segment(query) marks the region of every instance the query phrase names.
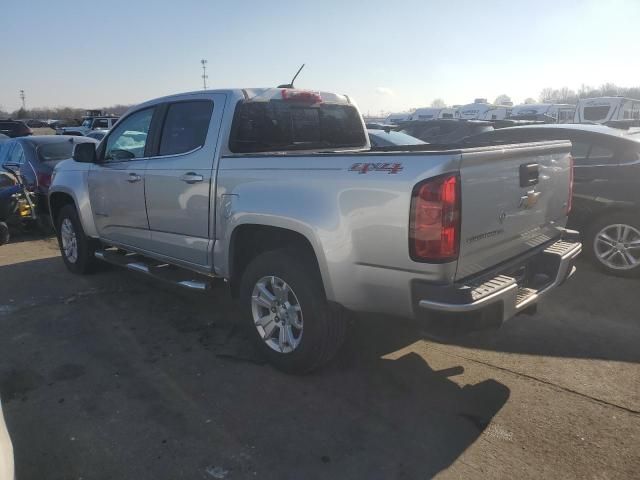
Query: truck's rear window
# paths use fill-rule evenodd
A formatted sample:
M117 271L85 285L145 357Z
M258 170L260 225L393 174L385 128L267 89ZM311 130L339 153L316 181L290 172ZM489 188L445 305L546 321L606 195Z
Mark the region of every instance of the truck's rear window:
M346 148L358 148L367 145L363 123L356 108L350 105L323 104L315 105L307 105L278 100L262 102L241 102L237 106L232 127L229 148L233 153L248 153L297 150L312 150Z

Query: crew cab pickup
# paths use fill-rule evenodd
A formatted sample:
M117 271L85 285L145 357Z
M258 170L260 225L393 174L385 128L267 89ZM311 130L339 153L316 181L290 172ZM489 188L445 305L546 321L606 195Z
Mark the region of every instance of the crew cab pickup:
M523 311L531 312L539 298L562 283L574 270L573 261L582 248L575 233L564 228L571 200L571 143L563 141L459 149L444 146L418 145L371 149L363 120L353 101L348 96L288 88L201 91L160 98L132 108L97 146L89 142L76 145L73 159L58 164L48 195L63 259L71 273L89 273L100 259L192 289L205 289L217 279L227 281L251 333L270 361L283 370L302 373L321 366L337 351L345 335L347 312L371 312L435 322L463 321L499 324Z

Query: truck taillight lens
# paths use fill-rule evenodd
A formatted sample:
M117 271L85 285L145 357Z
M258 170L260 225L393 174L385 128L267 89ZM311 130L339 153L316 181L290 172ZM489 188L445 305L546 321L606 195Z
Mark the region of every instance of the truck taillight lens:
M569 194L567 202L567 216L571 212L572 208L573 191L574 185L574 159L570 154L569 159Z
M460 179L457 174L440 176L423 182L415 186L412 193L410 217L409 245L411 258L415 261L426 262L445 262L457 259L459 253L460 235Z

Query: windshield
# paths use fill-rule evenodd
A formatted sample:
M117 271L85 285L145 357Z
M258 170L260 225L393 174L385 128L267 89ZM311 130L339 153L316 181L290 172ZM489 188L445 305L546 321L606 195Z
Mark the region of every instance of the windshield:
M73 154L73 142L68 141L57 143L53 143L40 145L37 149L38 157L42 162L58 161L71 158Z
M368 130L372 146L380 147L381 146L417 145L421 144L425 144L425 142L419 139L405 133L396 131L374 130Z
M357 110L351 105L322 104L308 105L277 100L264 102L242 102L237 107L233 123L229 147L233 153L248 153L278 151L331 149L338 148L358 148L367 145L362 122Z
M92 119L85 119L82 123L82 125L80 126L90 128L92 124Z

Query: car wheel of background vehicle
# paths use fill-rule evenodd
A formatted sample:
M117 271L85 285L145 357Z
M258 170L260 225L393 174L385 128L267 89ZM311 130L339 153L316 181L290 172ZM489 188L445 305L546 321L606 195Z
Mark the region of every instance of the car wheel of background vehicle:
M83 230L76 210L73 205L66 205L60 210L57 220L57 232L58 240L63 260L68 269L72 272L78 274L85 274L94 271L98 261L94 256L94 254L98 246L98 242L86 236Z
M0 222L0 245L3 245L9 243L10 239L10 235L8 225L4 222Z
M327 301L317 267L305 251L280 249L263 253L252 260L243 273L239 289L240 310L252 337L268 360L277 368L288 373L308 373L328 362L338 350L345 338L347 323L342 310L331 306Z
M603 216L591 225L587 230L585 241L587 254L595 265L605 272L618 276L627 277L640 275L640 219L629 214L616 213Z

